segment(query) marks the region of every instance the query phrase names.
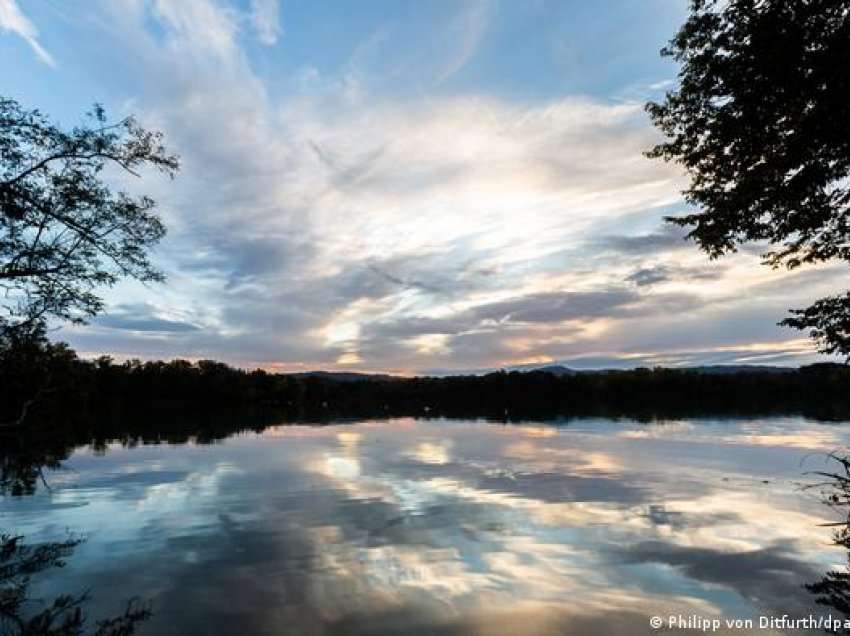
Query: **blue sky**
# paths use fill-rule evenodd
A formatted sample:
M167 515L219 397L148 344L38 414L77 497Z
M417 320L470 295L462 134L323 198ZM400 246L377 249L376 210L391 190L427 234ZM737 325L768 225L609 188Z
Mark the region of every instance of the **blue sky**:
M245 366L289 370L321 368L399 372L446 372L559 362L579 367L732 363L796 364L817 359L802 334L775 326L787 310L839 289L844 271L833 266L787 273L759 266L759 246L712 262L661 219L684 209L679 193L685 182L678 169L641 156L658 139L641 106L675 84L676 67L657 53L685 17L685 2L670 0L595 3L562 1L302 2L203 0L110 0L70 3L53 0L0 0L0 80L4 93L71 125L97 100L117 118L134 113L145 125L162 130L184 166L174 183L149 174L138 180L111 174L116 186L157 198L170 233L155 255L169 282L152 287L125 282L105 292L110 311L87 326L64 327L57 332L85 356L109 352L119 357L214 358Z

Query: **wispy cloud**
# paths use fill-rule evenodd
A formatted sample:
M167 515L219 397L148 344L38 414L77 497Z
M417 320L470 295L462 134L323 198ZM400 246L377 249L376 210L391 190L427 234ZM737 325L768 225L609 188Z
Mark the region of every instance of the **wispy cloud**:
M38 31L31 21L22 13L15 0L0 0L0 30L7 31L16 34L27 42L41 61L51 67L56 67L55 62L51 55L45 50L38 40Z
M238 31L237 13L232 9L220 7L209 0L182 0L178 2L167 0L154 0L153 13L169 31L169 43L181 55L192 55L196 59L207 57L222 59L228 59L237 54L235 38Z
M681 207L682 176L675 167L646 159L641 153L657 139L639 105L573 95L527 101L469 91L418 98L374 90L368 80L376 51L334 71L303 69L281 88L256 71L239 35L246 13L212 0L158 1L128 11L106 1L99 36L123 54L113 60L114 92L133 97L133 109L147 125L162 129L184 162L178 181L132 183L161 201L170 233L158 255L169 274L169 284L154 290L122 285L109 296L115 311L89 327L74 327L63 332L79 349L137 356L215 357L246 365L286 369L344 366L393 371L458 370L575 359L701 361L716 355L763 355L747 348L759 342L774 356L798 354L787 342L798 336L773 326L790 306L827 287L840 274L822 271L804 286L789 274L776 289L765 285L778 275L758 266L758 257L744 251L719 264L710 262L661 218ZM473 4L458 22L467 37L444 78L465 67L488 29L490 6ZM264 24L278 23L264 4Z
M148 333L180 333L200 330L198 326L186 321L162 317L155 307L147 303L132 303L114 306L109 314L97 317L94 321L95 325L112 329Z
M446 29L447 41L454 43L454 49L438 73L436 82L441 83L447 80L461 70L473 56L486 33L493 9L493 0L471 0L468 5L454 18Z
M278 0L251 0L251 20L260 42L268 46L276 44L282 32L280 24L280 17L279 4Z

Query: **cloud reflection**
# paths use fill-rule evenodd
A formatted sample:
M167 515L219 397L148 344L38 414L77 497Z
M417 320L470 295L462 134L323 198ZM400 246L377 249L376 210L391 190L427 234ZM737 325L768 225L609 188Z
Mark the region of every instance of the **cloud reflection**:
M274 428L268 435L244 435L215 446L118 450L96 459L80 451L68 463L79 468L52 496L68 502L84 496L91 504L82 508L47 508L22 500L16 514L22 528L46 530L63 524L100 529L92 535L92 548L72 580L115 581L156 598L156 621L190 632L225 633L239 624L252 633L274 632L284 627L315 633L465 633L476 628L503 634L523 623L527 634L580 633L580 626L641 633L649 613L678 612L736 616L775 611L805 611L810 600L801 584L841 557L824 545L819 502L807 501L793 483L805 450L787 442L792 430L817 437L826 427L794 419L766 421L695 421L653 427L600 420L574 421L567 427L405 420L340 426ZM842 430L830 428L846 444Z

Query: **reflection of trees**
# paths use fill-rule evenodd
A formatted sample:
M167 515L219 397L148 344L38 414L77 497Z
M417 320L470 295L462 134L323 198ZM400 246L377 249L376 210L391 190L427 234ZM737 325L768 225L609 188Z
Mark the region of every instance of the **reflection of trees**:
M281 423L277 414L245 409L212 413L198 413L177 411L149 414L93 417L82 423L50 426L35 418L30 426L12 429L0 428L0 495L24 496L34 494L40 487L49 487L49 478L45 478L46 471L59 469L75 448L87 448L96 453L105 453L110 443L117 443L129 448L142 444L183 444L189 442L200 444L211 444L241 432L262 432L268 425ZM153 419L157 425L150 425Z
M44 471L59 469L75 448L86 446L96 453L105 453L109 443L117 442L129 447L141 444L181 444L189 441L208 444L245 430L261 431L278 420L265 414L246 413L218 415L208 414L174 413L158 418L156 429L152 428L148 417L118 417L87 420L83 425L56 427L44 425L37 418L30 426L9 428L0 426L0 495L29 496L41 488L51 488ZM83 609L90 596L86 593L75 595L62 594L45 605L29 598L30 578L46 570L61 567L80 542L77 538L35 546L26 545L21 537L0 533L0 636L129 636L152 614L148 606L136 600L130 600L122 614L90 624Z
M151 616L150 608L136 600L129 601L123 613L115 617L97 621L92 628L88 628L83 606L89 599L88 593L77 595L60 595L44 606L29 598L28 592L32 576L46 570L62 566L81 540L73 537L63 541L31 546L24 543L22 537L0 534L0 636L81 636L85 634L96 636L130 636L139 624Z
M4 444L0 454L0 495L20 496L33 494L39 483L46 485L43 469L58 469L70 451L69 447L59 442L45 443L33 443L16 435L0 435L0 444Z
M834 462L835 471L818 471L813 473L824 479L811 487L822 488L824 503L839 510L841 514L846 516L845 520L829 525L834 527L833 539L836 544L848 549L848 561L850 561L850 458L830 454L829 459ZM850 567L842 570L827 571L821 580L804 586L816 597L816 603L837 610L845 616L850 618ZM848 630L839 630L839 633L850 633Z

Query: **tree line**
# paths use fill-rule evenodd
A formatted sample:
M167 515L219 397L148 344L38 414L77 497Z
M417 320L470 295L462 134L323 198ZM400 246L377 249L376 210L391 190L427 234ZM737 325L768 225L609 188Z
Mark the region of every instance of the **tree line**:
M270 373L260 369L244 370L211 360L138 361L117 362L107 356L85 361L65 344L50 342L40 330L24 339L6 337L0 348L0 418L6 427L41 425L50 428L109 413L249 408L273 411L281 420L320 421L338 418L411 416L484 417L494 419L544 419L576 415L624 416L647 419L701 415L801 413L824 419L841 419L850 413L850 368L843 364L820 363L782 372L766 369L735 373L703 373L687 369L644 368L558 375L547 371L500 371L486 374L439 377L406 377L369 376L353 379L347 376Z

